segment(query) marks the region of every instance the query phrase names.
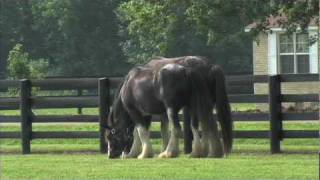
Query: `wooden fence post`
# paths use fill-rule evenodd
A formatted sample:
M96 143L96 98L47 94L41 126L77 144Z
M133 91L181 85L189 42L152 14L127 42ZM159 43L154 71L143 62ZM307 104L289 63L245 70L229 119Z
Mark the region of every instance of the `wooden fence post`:
M107 151L107 146L104 135L105 131L105 128L104 128L107 122L107 116L108 118L110 104L109 99L109 82L107 78L100 78L98 84L99 105L99 129L100 135L99 133L100 143L100 152L102 153L106 153Z
M280 143L282 131L281 107L281 87L280 76L278 75L274 75L269 77L269 102L270 122L270 143L271 153L280 153Z
M183 107L183 116L184 120L183 124L184 136L184 151L186 154L191 153L192 149L192 140L193 138L191 128L191 119L189 110L186 106L184 109Z
M31 84L30 80L24 79L20 81L20 86L21 92L20 99L21 127L22 150L22 153L25 154L30 154L30 143L32 136L32 121L31 98Z
M77 89L77 96L82 96L83 95L82 91L83 93L82 89ZM78 107L77 110L77 112L80 116L82 113L82 107Z

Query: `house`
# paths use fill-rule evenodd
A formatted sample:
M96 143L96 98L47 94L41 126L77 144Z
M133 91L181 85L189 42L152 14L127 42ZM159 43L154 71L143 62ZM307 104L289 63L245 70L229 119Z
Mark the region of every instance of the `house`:
M253 42L253 71L254 75L263 75L286 74L313 73L319 73L320 65L320 52L319 41L309 45L309 39L318 35L319 29L315 22L315 20L310 22L309 26L306 33L295 33L288 35L278 22L287 20L282 16L276 17L270 16L267 20L271 31L259 34L256 41ZM319 82L303 82L299 83L283 83L281 89L284 94L297 94L320 93L320 86ZM255 94L266 94L268 89L267 84L255 83L254 88ZM246 27L245 31L248 32L257 25L254 22Z

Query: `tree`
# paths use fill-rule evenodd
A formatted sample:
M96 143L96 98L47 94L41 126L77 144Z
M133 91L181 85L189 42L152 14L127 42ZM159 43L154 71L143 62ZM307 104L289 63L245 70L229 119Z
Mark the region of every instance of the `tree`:
M9 59L8 68L9 76L14 79L16 79L29 78L31 73L29 67L28 68L29 60L29 54L24 52L23 48L21 44L18 44L10 51L8 61Z
M271 16L277 17L282 16L286 18L279 18L278 23L290 33L300 30L305 31L308 26L311 22L319 26L319 21L320 11L319 13L320 4L319 0L265 0L265 5L268 5L264 12L263 10L258 17L257 13L255 19L256 26L252 30L253 37L261 32L270 30L269 22L265 20Z
M45 77L48 71L48 61L44 59L40 59L34 60L36 59L31 59L29 55L23 48L22 44L16 44L13 49L9 52L8 62L8 66L7 68L9 73L9 77L13 79L19 79L28 78L37 79Z
M121 1L117 0L45 0L41 1L37 0L0 0L1 4L1 14L0 18L1 28L1 42L0 77L4 70L2 68L6 66L9 51L18 43L23 44L25 49L29 54L30 58L35 59L39 59L43 58L49 60L49 75L72 75L74 76L123 74L127 69L129 65L125 62L125 58L119 45L121 40L118 34L118 21L114 11L118 6Z
M51 66L55 67L53 74L82 76L80 75L108 75L118 73L121 66L127 66L119 44L121 40L118 35L118 22L114 11L118 6L120 0L90 0L69 0L65 1L55 0L48 0L46 1L35 1L35 14L39 20L37 27L42 34L46 35L44 45L47 49L47 56L49 56Z
M301 1L287 0L286 1L282 0L273 0L275 1L271 4L275 10L274 14L279 15L283 14L287 17L287 21L283 22L282 22L284 27L290 30L291 29L295 30L299 27L302 29L306 29L310 23L311 21L315 21L316 24L319 25L319 0L305 0Z
M201 0L190 0L186 1L172 0L157 1L147 0L131 0L122 4L119 8L119 17L122 23L122 34L126 39L122 46L125 53L130 59L134 63L142 64L150 58L154 56L166 56L171 57L175 56L196 55L206 56L214 63L222 65L229 72L251 72L251 38L244 31L244 27L252 21L243 14L243 9L248 1L244 1L240 0L236 1L227 0L223 1Z

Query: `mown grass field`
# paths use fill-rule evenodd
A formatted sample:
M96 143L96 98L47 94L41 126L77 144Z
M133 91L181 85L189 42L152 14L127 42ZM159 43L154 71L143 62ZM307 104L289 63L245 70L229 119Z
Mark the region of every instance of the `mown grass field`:
M285 139L282 143L283 154L271 155L269 151L269 139L236 139L234 145L234 150L232 154L225 158L221 159L192 159L182 153L179 158L171 159L161 159L155 158L143 160L131 159L121 159L113 160L107 159L105 155L98 152L99 147L98 139L41 139L33 140L31 147L32 155L20 155L21 151L20 140L6 139L0 139L1 170L0 179L244 179L319 179L319 158L318 154L319 146L319 139ZM99 126L95 123L74 123L60 124L54 123L52 124L33 124L33 131L61 131L65 130L70 131L97 131ZM270 125L266 122L235 122L235 130L268 130ZM296 130L300 129L313 130L319 130L319 123L315 122L292 122L284 124L284 129ZM76 109L63 109L61 110L37 110L35 114L76 114ZM0 131L19 131L19 124L0 124ZM161 146L161 141L157 139L152 140L156 155L160 152ZM18 111L0 111L0 115L17 115ZM84 114L97 114L97 109L84 109ZM247 110L254 107L248 106L236 106L237 110ZM154 123L152 127L153 130L159 130L159 124ZM184 149L181 143L180 150Z

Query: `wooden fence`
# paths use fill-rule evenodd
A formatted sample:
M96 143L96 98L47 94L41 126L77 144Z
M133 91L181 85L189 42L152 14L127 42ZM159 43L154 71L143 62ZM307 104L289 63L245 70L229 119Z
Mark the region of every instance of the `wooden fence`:
M47 138L100 138L100 152L106 153L106 146L103 135L104 134L103 125L106 121L111 103L110 91L117 87L122 78L57 78L55 79L33 80L24 79L19 81L11 80L0 80L0 89L7 89L11 87L20 89L20 97L0 97L0 111L5 110L20 109L20 116L6 116L0 115L0 123L21 123L21 131L17 132L0 132L0 138L21 138L22 142L22 153L26 154L30 153L30 142L32 139ZM290 113L282 112L281 102L319 102L319 94L281 94L281 82L294 82L319 81L319 74L300 74L298 75L278 75L270 76L262 75L254 76L250 75L232 76L228 76L227 80L229 87L246 84L261 83L268 83L269 87L269 94L229 94L230 103L262 103L269 104L269 112L233 112L232 116L235 121L270 121L270 130L258 131L234 131L234 138L270 138L270 149L272 153L276 153L280 152L280 141L284 138L318 138L320 132L308 130L284 130L282 127L282 122L296 120L302 121L309 120L319 120L319 116L317 112L294 112ZM85 131L55 131L42 132L32 131L32 123L49 123L51 122L78 122L99 123L99 132ZM33 109L66 108L77 108L79 107L83 108L90 107L99 107L99 115L62 115L58 116L48 115L37 115L33 114ZM52 96L50 97L32 96L32 89L36 87L41 90L97 90L99 94L92 96ZM184 136L185 152L190 152L191 148L191 132L188 126L184 126L185 130ZM160 138L160 132L151 132L152 138ZM184 121L190 121L189 117L185 114ZM159 121L159 117L155 116L153 121Z

